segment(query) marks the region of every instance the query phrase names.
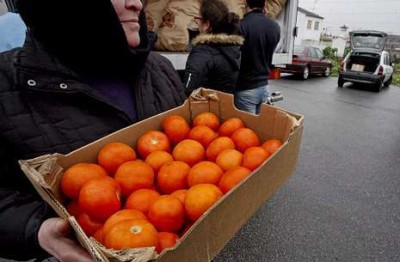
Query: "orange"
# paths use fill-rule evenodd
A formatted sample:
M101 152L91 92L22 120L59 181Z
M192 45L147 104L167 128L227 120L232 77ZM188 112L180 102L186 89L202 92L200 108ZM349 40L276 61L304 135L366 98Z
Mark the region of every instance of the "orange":
M270 155L263 147L259 146L257 147L250 147L244 152L242 166L247 168L251 170L253 170L260 166Z
M126 219L118 222L111 227L107 234L104 234L104 244L106 248L118 250L129 248L147 247L156 246L158 241L158 233L154 226L146 220L140 219Z
M141 212L137 210L131 209L123 209L119 211L110 216L105 222L103 226L103 234L108 234L108 233L112 227L114 225L120 221L130 219L140 219L147 220L147 217Z
M189 139L185 139L177 144L173 150L172 154L175 160L185 162L191 166L205 159L205 150L201 143L197 141Z
M72 216L73 216L77 217L82 211L77 200L75 200L71 202L66 206L68 213Z
M205 148L216 138L218 137L218 133L215 132L210 128L207 126L201 125L199 126L195 126L190 132L188 138L200 142L203 146Z
M240 128L245 127L245 125L243 121L241 119L237 118L230 118L226 120L220 125L218 132L219 132L219 136L225 136L230 137L234 132L235 131Z
M216 164L216 163L209 161L202 161L193 166L190 170L187 179L189 187L191 187L197 184L203 184L205 183L218 185L219 181L221 178L224 172L221 167Z
M83 185L88 181L96 178L105 177L108 175L105 169L99 165L91 163L78 163L68 168L63 174L61 180L61 184L60 184L62 192L68 197L73 199L77 199L79 197L79 193Z
M139 211L140 211L147 216L148 211L150 206L160 195L156 190L152 189L140 189L131 193L126 200L125 204L125 208L128 209L135 209Z
M88 214L84 213L80 213L77 217L77 221L83 230L88 236L92 236L99 228L103 226L103 223L90 217Z
M190 131L190 126L188 122L182 116L176 115L171 115L164 118L161 125L164 132L168 137L170 141L174 144L176 144L182 140L187 138Z
M157 184L158 188L162 193L169 194L177 190L187 188L187 178L190 168L188 164L182 161L173 161L168 163L167 163L161 167L158 173L157 178Z
M218 116L213 113L209 112L205 112L198 114L193 120L192 125L193 127L201 125L203 125L207 126L216 132L217 132L220 125L220 121L218 117Z
M166 164L164 163L172 162L173 160L173 158L171 154L165 151L154 151L148 155L145 160L145 162L151 166L155 172L155 174L157 174L162 165Z
M138 138L137 145L136 145L138 152L142 159L146 159L147 156L152 152L157 150L170 152L170 142L166 134L160 131L154 130L149 130L143 134Z
M194 222L192 221L188 221L185 225L183 229L180 233L180 235L181 237L185 235L188 230L189 232L189 229L193 226Z
M104 221L110 216L116 212L121 209L121 202L120 197L121 191L120 187L116 181L110 177L100 178L91 180L84 184L80 192L78 201L80 207L82 211L86 213L92 218L99 221Z
M96 230L92 236L98 241L98 242L103 244L104 239L103 238L103 226L102 226Z
M179 189L181 190L177 190L171 193L170 195L175 197L177 198L184 204L185 199L187 191L187 189Z
M112 142L114 143L109 143L104 146L99 152L97 158L98 163L105 168L110 175L113 175L121 164L125 162L135 160L137 156L135 150L130 146L124 143L118 142Z
M217 138L210 143L206 149L206 156L208 160L213 161L215 162L217 155L221 152L226 149L234 149L235 147L235 145L231 138L224 136L222 136Z
M248 169L244 167L239 166L225 172L221 179L219 183L219 188L221 189L224 194L231 190L232 188L238 184L248 176L251 174L251 170Z
M252 146L259 146L260 144L259 138L258 136L252 129L248 128L239 128L232 134L231 138L235 144L236 149L243 153L246 149Z
M272 154L276 152L282 144L283 143L279 140L277 139L270 139L266 141L261 145L268 153Z
M147 188L151 189L153 187L154 179L154 172L151 166L145 162L141 160L137 160L131 161L126 162L119 167L114 177L115 179L121 187L122 192L122 196L126 198L133 192L138 189Z
M223 193L218 187L212 184L198 184L188 189L185 200L185 207L187 216L193 221L195 221L201 216L222 197Z
M148 218L151 223L156 227L158 231L175 232L182 228L183 224L184 226L185 212L184 206L180 200L175 197L168 195L162 195L151 205L148 214Z
M226 149L219 153L215 161L217 165L218 165L225 171L230 169L234 167L242 165L243 158L243 154L237 150L235 149Z
M158 242L156 247L156 251L159 255L164 249L174 247L177 242L179 241L179 237L177 234L170 232L159 232L158 235Z

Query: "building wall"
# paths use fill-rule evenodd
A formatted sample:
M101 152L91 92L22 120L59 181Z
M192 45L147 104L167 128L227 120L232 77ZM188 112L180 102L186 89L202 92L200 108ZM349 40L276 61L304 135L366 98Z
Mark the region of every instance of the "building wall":
M347 44L348 40L344 38L340 37L336 38L335 37L332 41L332 48L337 48L338 51L337 54L339 57L343 57L345 48Z
M338 52L337 55L342 58L348 39L347 41L348 36L328 37L330 38L321 42L321 35L323 32L323 19L312 17L308 16L302 12L297 12L297 21L298 33L295 39L295 45L304 45L316 47L320 48L322 50L327 47L337 48ZM315 22L319 22L319 26L318 30L314 30ZM307 28L308 21L311 21L311 29Z
M326 48L327 47L336 48L337 50L337 56L339 57L343 57L345 48L347 43L347 41L345 38L341 37L330 37L330 39L326 39L325 41L321 41L313 46L321 49L322 50Z
M298 31L297 36L295 39L295 45L302 45L300 44L309 45L316 45L319 43L321 32L322 34L323 23L323 19L312 17L307 16L303 13L302 12L298 12L297 17L297 23ZM315 29L315 26L317 22L318 24L318 29ZM308 23L310 23L312 28L308 28Z

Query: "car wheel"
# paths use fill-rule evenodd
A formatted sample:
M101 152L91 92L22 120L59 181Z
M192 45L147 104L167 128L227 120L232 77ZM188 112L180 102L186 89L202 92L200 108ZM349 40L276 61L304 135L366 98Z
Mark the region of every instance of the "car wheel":
M375 84L374 87L374 91L376 92L380 92L382 88L383 85L382 80L378 80Z
M302 76L301 74L303 80L307 80L309 76L309 67L307 66L305 67L304 68L302 74Z
M340 76L339 75L338 82L338 87L343 87L344 83L344 81L342 77Z
M391 85L392 81L392 76L391 76L388 81L387 80L384 84L385 87L389 87Z
M328 77L330 75L331 71L331 67L328 66L325 71L324 74L325 77Z

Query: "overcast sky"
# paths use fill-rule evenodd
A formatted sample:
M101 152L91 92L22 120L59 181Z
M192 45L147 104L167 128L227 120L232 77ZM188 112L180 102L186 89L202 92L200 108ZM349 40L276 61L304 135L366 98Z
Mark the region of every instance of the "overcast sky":
M328 32L337 33L340 31L340 26L345 25L349 27L348 31L360 29L377 30L386 32L390 34L395 34L400 35L400 0L299 0L299 6L307 10L324 17L323 23L323 27L327 28Z

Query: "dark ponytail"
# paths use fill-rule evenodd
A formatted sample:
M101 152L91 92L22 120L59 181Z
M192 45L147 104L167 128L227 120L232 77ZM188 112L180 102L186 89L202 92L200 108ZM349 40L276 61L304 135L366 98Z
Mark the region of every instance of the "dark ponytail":
M226 33L229 34L238 34L238 26L240 18L238 14L231 12L230 11L227 15L226 20Z
M222 2L218 0L203 0L200 9L200 14L204 21L208 21L210 24L210 28L209 33L216 34L238 34L238 30L239 18L238 14L229 11L226 5Z

